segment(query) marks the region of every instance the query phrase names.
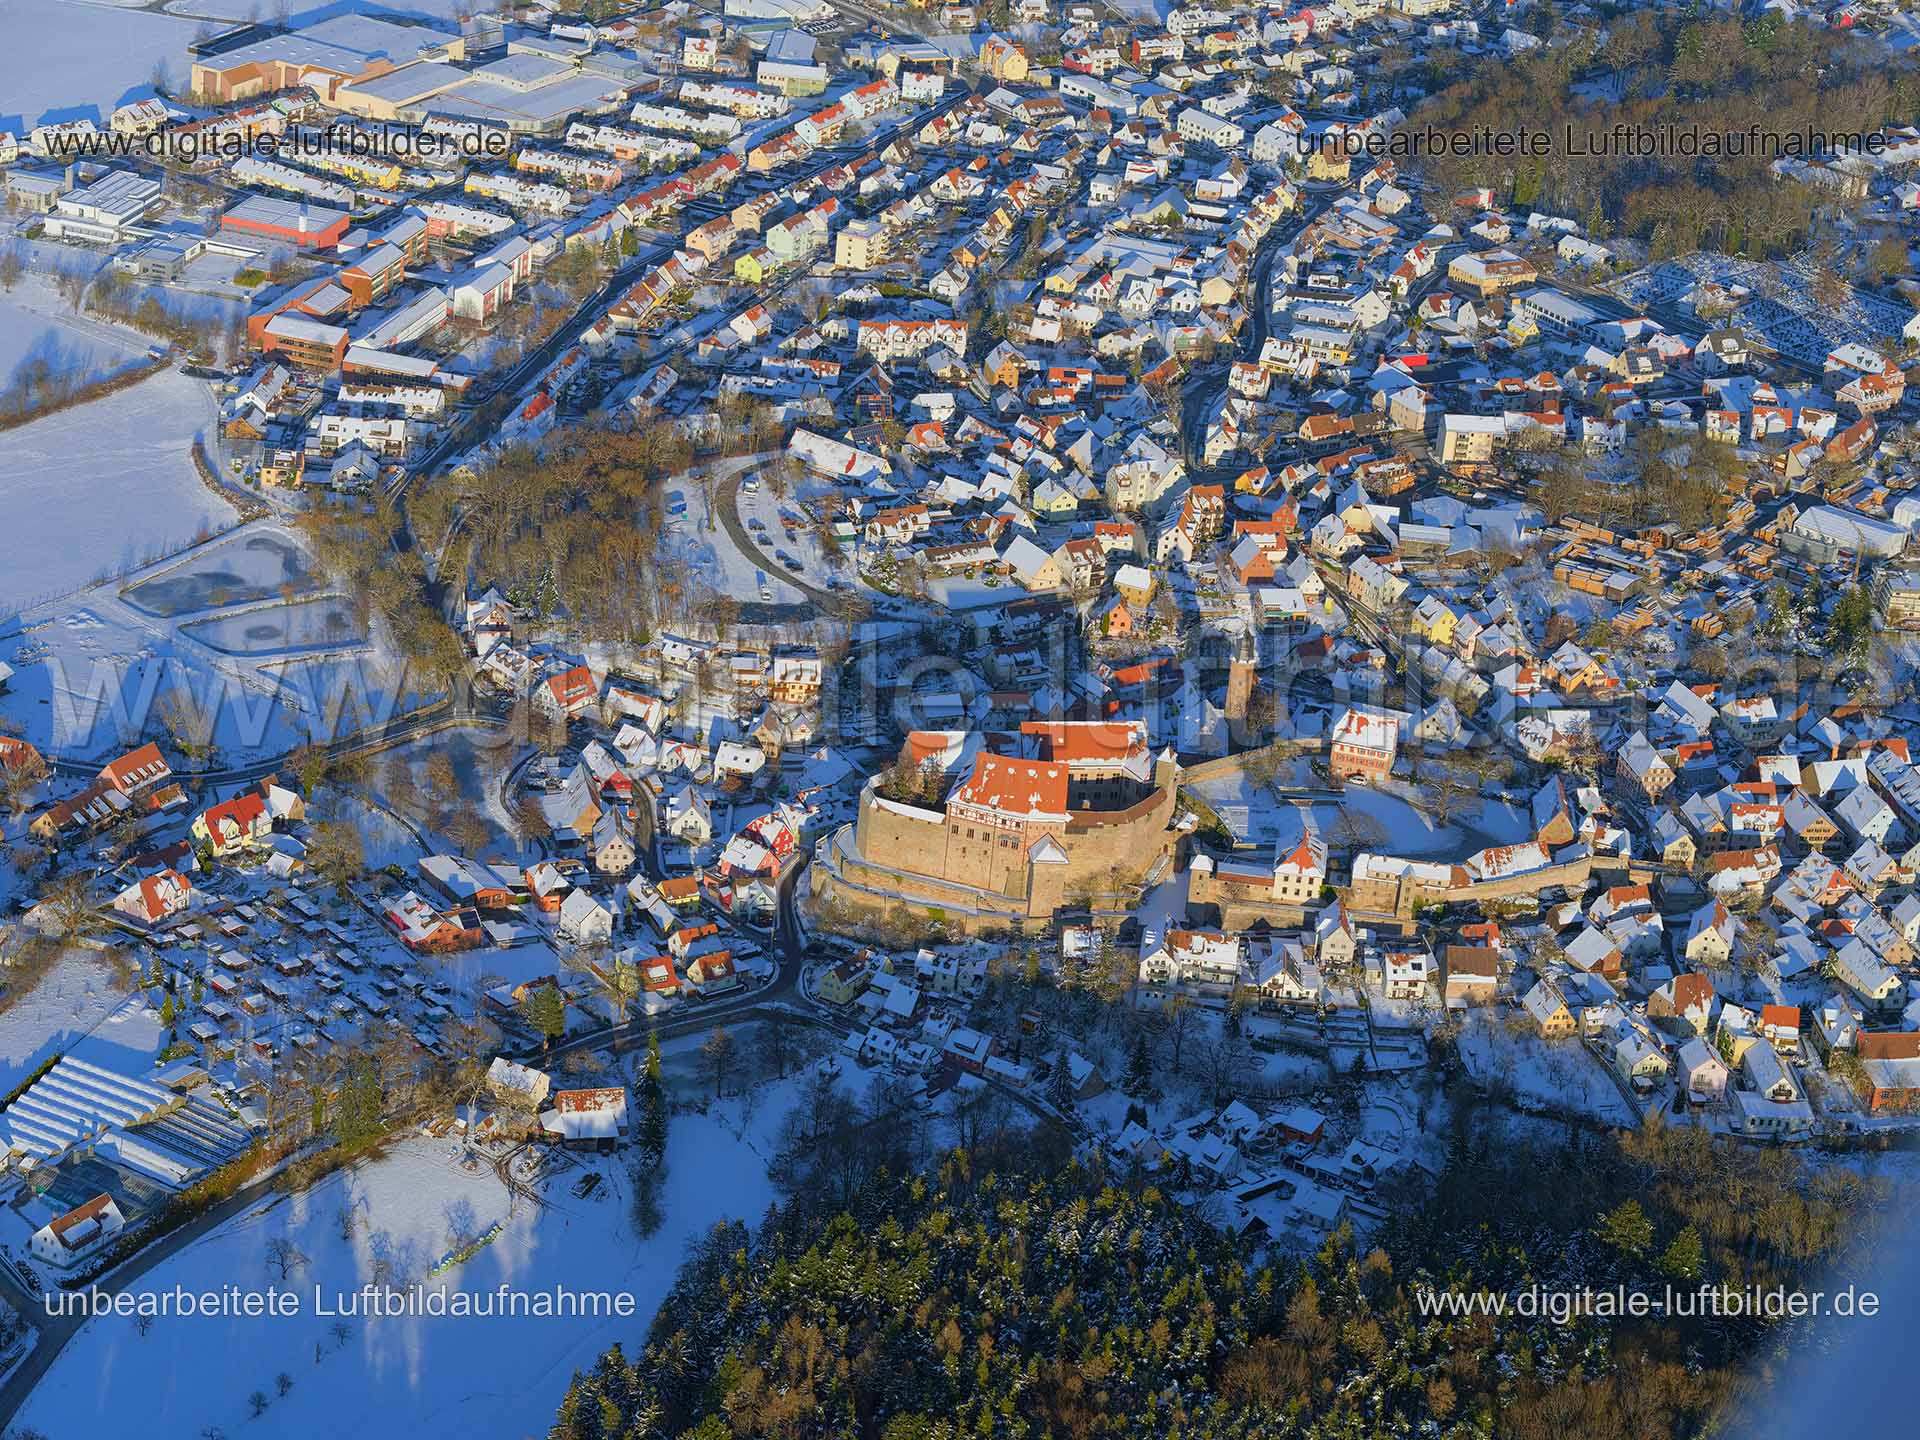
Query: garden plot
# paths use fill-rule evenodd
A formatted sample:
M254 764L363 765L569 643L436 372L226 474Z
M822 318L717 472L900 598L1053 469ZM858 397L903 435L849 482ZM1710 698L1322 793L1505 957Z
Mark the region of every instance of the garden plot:
M1456 1045L1468 1073L1481 1085L1507 1088L1520 1108L1590 1116L1607 1124L1638 1125L1640 1117L1630 1110L1622 1093L1600 1060L1574 1040L1548 1041L1523 1029L1509 1029L1507 1022L1518 1011L1483 1009L1464 1013Z
M1697 284L1709 280L1746 287L1755 297L1738 311L1738 325L1801 364L1818 367L1831 350L1851 341L1873 345L1885 336L1898 336L1912 315L1911 310L1852 287L1837 306L1815 301L1811 270L1798 259L1775 264L1701 252L1638 270L1606 287L1617 297L1633 305L1671 304Z

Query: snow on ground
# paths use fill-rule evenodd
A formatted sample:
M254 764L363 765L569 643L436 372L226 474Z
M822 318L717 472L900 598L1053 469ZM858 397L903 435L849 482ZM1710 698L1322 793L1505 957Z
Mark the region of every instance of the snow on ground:
M43 359L56 371L88 380L110 371L147 349L145 342L79 316L59 297L45 277L27 274L11 291L0 293L0 387L11 382L24 362Z
M1885 18L1885 28L1881 35L1890 50L1920 50L1920 15L1904 12L1895 12Z
M1392 854L1410 857L1456 857L1467 852L1463 833L1451 825L1438 825L1400 797L1385 791L1349 784L1340 801L1321 802L1313 807L1314 819L1321 833L1337 841L1348 831L1359 848L1381 849Z
M410 871L418 859L428 852L417 835L390 811L369 801L364 795L323 784L316 794L308 809L309 821L334 821L351 824L360 836L368 868L381 869L395 865Z
M799 576L815 586L825 586L829 577L835 576L863 588L846 548L836 557L828 557L820 541L817 521L811 518L812 512L825 509L839 492L836 488L808 478L782 498L766 483L756 492L740 491L737 504L741 521L761 542L761 548L776 560L768 572L792 573L777 561L781 550L801 563ZM765 529L751 530L753 520L758 520Z
M1280 847L1285 842L1297 842L1304 827L1308 803L1277 795L1270 786L1258 783L1238 772L1212 779L1193 788L1236 837L1254 845ZM1320 826L1323 837L1326 833L1325 826Z
M153 991L142 990L128 997L106 1013L92 1029L65 1046L63 1052L120 1074L138 1077L149 1071L168 1036Z
M524 748L504 730L470 726L441 731L392 749L379 756L374 782L380 800L414 822L440 850L485 858L505 859L523 855L518 829L501 803L499 777ZM476 815L488 828L489 838L483 846L464 842L449 832L457 815ZM450 791L433 778L432 756L445 754L456 782Z
M278 1435L405 1434L412 1440L546 1433L570 1376L617 1340L634 1354L689 1244L725 1217L757 1222L773 1197L765 1170L786 1106L762 1105L739 1136L738 1102L729 1101L708 1117L677 1115L670 1134L662 1229L642 1242L628 1224L625 1157L587 1158L540 1181L544 1206L510 1208L507 1192L490 1168L461 1169L458 1140L411 1139L298 1195L273 1199L205 1236L137 1281L136 1292L268 1286L267 1244L288 1237L308 1259L287 1283L301 1298L301 1315L292 1318L160 1319L143 1338L129 1318L95 1319L74 1339L22 1409L18 1424L50 1434L113 1433L134 1413L147 1434L198 1435L211 1425L235 1435L249 1428L248 1395L261 1390L272 1402L254 1429ZM497 1221L505 1226L497 1240L426 1286L487 1297L502 1283L521 1291L621 1292L633 1296L633 1318L353 1318L344 1341L334 1336L335 1318L315 1314L314 1286L328 1299L372 1282L385 1265L416 1282L462 1238L480 1234ZM591 1169L603 1176L596 1198L576 1198L572 1188ZM355 1216L351 1239L341 1238L343 1210ZM277 1397L276 1377L284 1371L294 1383Z
M327 4L316 6L295 5L289 18L291 25L306 26L339 14L358 13L393 18L456 19L475 12L471 0L397 0L392 4L380 4L373 0L333 0ZM258 18L261 8L250 0L167 0L160 8L169 14L235 22ZM112 3L145 4L151 0L112 0Z
M679 489L686 498L686 514L665 520L664 533L668 550L678 553L693 572L717 593L744 603L760 603L763 587L771 594L771 603L798 604L806 602L804 594L778 577L778 565L764 565L741 552L717 517L708 529L704 497L697 483L683 477L667 485L669 490Z
M126 1015L116 1016L116 1023L106 1024L127 998L126 986L116 983L107 962L92 952L77 947L64 954L29 992L0 1012L0 1091L11 1090L40 1064L96 1030L104 1031L96 1050L119 1049L130 1052L139 1048ZM98 1054L93 1057L133 1074L139 1070ZM9 976L3 981L10 994L14 982Z
M273 653L331 647L367 638L348 601L337 595L288 603L264 602L261 606L183 625L183 631L207 646L233 654Z
M1513 1011L1469 1010L1463 1016L1457 1046L1469 1074L1480 1084L1505 1084L1522 1107L1547 1108L1589 1116L1610 1124L1637 1125L1639 1121L1601 1061L1573 1040L1547 1041L1535 1033L1509 1031L1506 1024Z
M1289 796L1237 773L1197 785L1197 792L1235 834L1252 845L1289 849L1298 842L1308 822L1331 845L1380 850L1412 858L1459 858L1485 845L1525 838L1525 827L1501 807L1489 806L1482 812L1440 825L1398 793L1354 784L1346 786L1340 799L1325 798L1324 783L1308 775L1302 783L1316 793L1309 797Z
M10 613L37 600L68 592L98 577L119 572L234 522L234 509L203 486L191 461L191 444L212 412L205 384L175 371L166 371L119 392L0 434L0 493L8 501L8 523L0 540L0 613Z
M153 94L152 77L156 62L165 61L172 83L183 86L188 68L186 50L198 27L193 20L86 0L8 0L6 84L0 95L0 124L23 121L26 125L84 117L102 122L123 102Z
M312 737L326 738L384 720L418 700L383 651L340 614L339 603L305 605L329 595L325 579L285 525L263 519L130 574L23 612L15 626L0 631L0 654L16 671L0 708L35 745L71 756L107 756L163 733L167 699L181 689L193 698L186 710L197 738L211 737L221 760L233 761L281 752ZM295 646L275 649L268 631L285 631L295 624ZM319 624L320 641L303 627Z

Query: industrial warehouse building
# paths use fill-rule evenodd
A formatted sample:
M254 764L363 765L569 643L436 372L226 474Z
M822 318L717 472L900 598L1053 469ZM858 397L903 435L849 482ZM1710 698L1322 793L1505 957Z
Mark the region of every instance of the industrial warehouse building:
M197 55L190 71L193 92L215 103L228 103L305 85L330 103L341 85L370 79L419 60L457 60L465 56L465 41L457 34L358 15L342 15L289 34L271 36L216 54Z

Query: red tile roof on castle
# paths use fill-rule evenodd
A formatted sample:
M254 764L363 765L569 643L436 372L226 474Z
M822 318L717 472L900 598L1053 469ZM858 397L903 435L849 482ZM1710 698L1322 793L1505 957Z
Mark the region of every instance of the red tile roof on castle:
M1118 765L1145 751L1144 729L1135 722L1075 722L1027 721L1020 726L1023 736L1037 737L1046 759L1057 764L1076 765L1098 764Z
M976 758L971 778L952 796L955 802L998 811L1012 816L1065 818L1067 814L1068 774L1065 766L983 753Z

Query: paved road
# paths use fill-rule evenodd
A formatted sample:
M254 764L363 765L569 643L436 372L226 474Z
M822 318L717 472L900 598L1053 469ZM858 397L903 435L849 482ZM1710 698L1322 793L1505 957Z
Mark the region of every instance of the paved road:
M699 1033L725 1021L756 1017L778 1004L799 1023L839 1033L846 1029L803 1007L784 1004L797 995L806 952L794 915L793 890L811 855L803 848L779 880L775 930L769 943L780 964L774 981L754 992L689 1007L668 1020L646 1019L572 1037L543 1051L537 1047L527 1054L550 1059L582 1048L599 1048L653 1031L665 1039ZM0 1430L10 1424L16 1412L85 1321L79 1317L48 1317L38 1296L28 1295L10 1275L0 1269L0 1292L39 1333L35 1347L0 1389ZM140 1250L95 1287L108 1294L123 1291L158 1265L273 1192L273 1181L261 1180L247 1186ZM527 384L600 310L671 249L663 245L634 258L596 291L558 332L510 372L500 388ZM385 748L444 723L504 723L501 715L477 708L458 711L417 711L382 727L377 734L362 734L334 744L340 751ZM965 88L874 137L869 148L882 149L909 127L915 128L959 103L969 92ZM192 777L204 781L235 781L259 778L285 762L281 757ZM463 426L454 428L411 473L420 474L446 458ZM93 774L98 767L56 759L54 768L68 774ZM660 867L657 834L645 853L647 865L657 877ZM815 175L843 160L836 152L807 173Z
M740 552L782 583L801 592L812 604L776 603L743 601L742 615L764 624L813 619L822 611L854 622L867 617L870 608L858 595L835 592L816 585L789 570L761 548L740 520L738 508L739 488L746 463L721 479L716 489L715 503L721 525Z
M546 1063L580 1050L606 1048L655 1033L663 1040L704 1033L721 1024L763 1018L777 1004L794 1023L840 1035L848 1029L803 1006L784 1003L798 997L798 983L806 952L793 913L793 890L808 857L804 849L778 881L780 901L772 949L781 962L777 977L770 985L735 998L688 1006L664 1018L650 1018L571 1037L550 1047L532 1047L519 1052L521 1058ZM0 1388L0 1431L4 1431L30 1393L85 1322L81 1317L47 1315L40 1297L26 1292L8 1271L0 1267L0 1292L39 1333L35 1348ZM268 1178L249 1185L146 1246L94 1287L110 1295L127 1289L159 1264L175 1255L218 1226L238 1216L274 1190L274 1182ZM657 846L649 846L646 863L658 874Z
M777 1005L807 1022L845 1033L848 1029L786 1002L800 999L799 980L807 958L805 942L795 918L793 895L799 876L809 862L811 851L802 846L776 883L778 899L774 932L764 940L779 965L774 980L758 989L707 1001L690 1001L663 1015L639 1018L566 1037L550 1046L529 1046L517 1052L517 1059L546 1062L567 1054L612 1047L654 1033L664 1040L704 1032L730 1020L751 1019ZM656 844L643 856L650 878L659 879L662 873ZM738 932L760 941L761 933L741 925Z
M1270 332L1272 271L1282 246L1296 238L1329 208L1333 195L1308 196L1294 223L1274 228L1260 244L1249 272L1253 281L1250 314L1239 335L1239 354L1231 358L1256 364ZM1202 461L1207 424L1226 385L1227 362L1218 362L1204 372L1197 370L1188 376L1181 394L1181 437L1190 482L1231 484L1244 467L1215 467Z
M508 723L505 706L477 701L460 707L445 701L406 713L376 727L337 739L325 747L329 755L336 758L350 754L376 752L414 739L438 729L456 726L500 726ZM174 772L179 780L214 785L258 780L284 767L291 752L237 765L208 770ZM73 777L90 778L97 775L101 766L97 760L55 758L48 763L55 773Z
M528 385L650 269L671 256L679 240L659 244L627 260L577 306L567 321L487 390L486 400L502 394L515 395ZM471 413L448 429L432 449L411 466L392 493L401 497L416 477L431 472L451 455L476 443L479 437L468 435L474 418ZM918 111L871 136L856 149L862 153L875 153L966 99L972 92L963 85L935 104ZM832 147L804 170L776 177L781 185L799 185L847 161L846 147ZM800 278L810 267L806 267L753 294L747 303L764 303ZM683 344L651 357L653 362L667 362L687 347Z

